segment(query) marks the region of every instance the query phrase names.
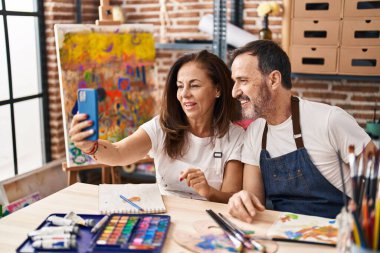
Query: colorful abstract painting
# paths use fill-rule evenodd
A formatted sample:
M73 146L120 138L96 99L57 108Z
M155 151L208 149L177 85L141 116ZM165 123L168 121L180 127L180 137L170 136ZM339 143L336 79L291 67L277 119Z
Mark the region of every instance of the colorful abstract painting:
M270 228L267 233L268 236L272 238L277 238L294 240L316 242L330 244L336 244L337 240L338 232L338 228L335 219L331 219L313 216L303 215L292 213L281 213L279 218Z
M147 25L129 25L111 26L77 25L55 25L55 31L63 115L67 163L69 167L74 166L92 164L96 162L79 150L71 143L67 133L73 116L77 111L77 88L92 88L97 89L99 98L99 138L113 142L119 141L134 132L139 126L153 117L156 112L155 107L156 100L154 87L155 79L154 69L155 53L155 45L152 32L154 27Z
M174 235L174 239L177 243L183 247L188 249L193 252L202 253L234 253L241 252L240 248L236 245L228 238L226 234L222 233L200 234L190 233L186 231L178 230Z

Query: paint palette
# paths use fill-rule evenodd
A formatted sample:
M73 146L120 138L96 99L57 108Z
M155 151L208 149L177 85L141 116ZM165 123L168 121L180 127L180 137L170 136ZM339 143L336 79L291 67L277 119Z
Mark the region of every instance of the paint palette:
M110 251L129 252L160 252L164 242L170 223L170 217L166 215L139 215L117 214L113 214L109 219L99 234L95 241L94 252Z
M112 214L99 231L95 234L90 232L92 227L87 227L79 226L79 232L77 238L77 247L69 249L36 249L32 247L32 242L31 238L27 238L16 250L17 253L104 253L109 252L140 253L159 253L162 249L168 230L170 223L170 216L166 215L138 214L128 215L130 214ZM59 213L55 213L48 216L36 229L53 226L48 219L51 215L63 217L67 214ZM77 214L84 219L94 219L96 223L102 219L105 215Z

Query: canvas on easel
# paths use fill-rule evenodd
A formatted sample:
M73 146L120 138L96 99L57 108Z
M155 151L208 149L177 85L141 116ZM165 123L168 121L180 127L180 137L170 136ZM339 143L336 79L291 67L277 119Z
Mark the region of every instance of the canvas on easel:
M118 141L131 134L142 124L154 116L156 100L154 63L155 59L155 49L152 25L128 25L104 26L77 24L55 25L55 32L63 118L67 164L68 167L93 164L96 162L73 145L69 138L68 133L72 118L77 111L77 88L92 88L97 89L99 98L99 138L113 142Z

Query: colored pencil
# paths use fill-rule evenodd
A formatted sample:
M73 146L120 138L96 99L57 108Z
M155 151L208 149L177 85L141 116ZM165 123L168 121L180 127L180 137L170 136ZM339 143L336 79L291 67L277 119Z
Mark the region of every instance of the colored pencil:
M359 238L359 245L357 246L366 247L364 236L364 234L362 228L360 224L359 219L356 213L354 211L352 214L354 222L354 226L356 226L358 232Z
M120 194L121 195L119 195L121 199L122 199L134 207L140 211L144 212L143 211L145 210L133 202L129 200L129 199L124 196Z
M378 187L377 196L376 200L375 209L375 218L374 231L373 250L375 250L375 251L379 249L379 244L380 236L379 232L380 228L380 189L379 191L380 186L380 182L379 180Z

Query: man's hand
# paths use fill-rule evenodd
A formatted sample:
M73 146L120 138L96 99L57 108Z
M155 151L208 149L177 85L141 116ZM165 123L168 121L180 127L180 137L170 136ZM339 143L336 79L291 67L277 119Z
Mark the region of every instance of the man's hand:
M234 217L246 222L251 223L253 222L253 218L256 214L257 211L263 211L266 209L265 208L257 197L253 194L245 190L239 191L241 192L236 193L230 198L228 203L229 207L229 213Z

